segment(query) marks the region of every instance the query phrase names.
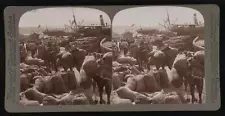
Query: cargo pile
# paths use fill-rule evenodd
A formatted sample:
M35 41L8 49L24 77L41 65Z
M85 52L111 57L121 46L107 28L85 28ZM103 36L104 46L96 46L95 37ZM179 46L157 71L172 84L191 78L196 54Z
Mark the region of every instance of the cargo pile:
M113 66L113 92L114 96L112 101L116 104L180 104L195 103L197 99L193 96L196 95L195 88L203 90L204 85L200 83L195 83L190 81L184 82L187 80L192 80L196 79L196 81L203 82L204 75L199 75L204 73L204 59L198 60L197 61L196 57L204 56L204 50L195 50L193 43L194 37L190 35L183 35L179 36L175 35L171 36L166 34L155 34L151 33L150 35L143 35L139 37L123 37L116 41L113 41L113 47L114 59L112 64ZM203 92L198 90L198 103L202 103L204 98L202 96ZM195 73L198 68L199 74ZM186 91L188 89L191 91Z
M51 71L45 66L36 65L36 62L30 62L30 64L21 63L20 66L20 74L21 72L20 79L20 103L24 105L64 105L75 104L73 105L82 104L88 104L88 101L85 95L82 94L82 90L79 94L77 87L76 77L73 71L64 72L60 71L56 73L51 73Z
M100 51L97 49L100 49L99 44L100 43L97 37L88 37L77 39L71 42L67 42L68 37L50 37L46 38L41 38L44 44L37 44L35 55L32 56L31 51L25 48L23 44L20 45L22 46L21 53L24 54L24 61L21 61L20 66L20 104L27 105L69 105L90 104L88 99L84 94L83 89L79 88L77 81L78 75L75 67L72 71L63 71L62 66L59 71L55 71L49 68L44 59L37 58L38 54L40 52L39 56L40 55L45 55L44 52L51 53L51 52L46 51L38 52L37 48L40 45L44 46L48 46L48 43L56 43L59 45L63 45L58 43L62 42L67 45L72 44L81 49L83 49L89 52L93 52ZM60 53L63 51L66 52L64 47L60 47ZM49 58L49 56L45 56L42 58L47 58L47 60L54 60ZM25 41L26 45L28 43ZM53 56L53 58L57 56Z

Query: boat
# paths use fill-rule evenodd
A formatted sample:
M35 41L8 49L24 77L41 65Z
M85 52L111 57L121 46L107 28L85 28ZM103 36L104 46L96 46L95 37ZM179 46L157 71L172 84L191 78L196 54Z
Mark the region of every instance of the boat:
M82 37L88 37L105 36L110 36L111 34L111 25L107 25L107 22L105 25L104 23L102 15L100 15L100 19L101 25L89 25L85 26L79 25L72 26L72 23L70 27L69 25L70 28L70 31L66 32L68 31L62 30L49 30L46 28L47 29L43 32L45 35L52 36L65 36ZM75 23L75 18L74 21Z
M42 33L44 33L44 35L53 36L66 36L66 32L61 30L52 30L48 31L50 30L46 30Z
M63 30L56 30L58 29L52 30L48 30L47 26L46 29L43 33L43 35L52 38L49 36L51 36L55 39L52 41L59 41L56 39L60 39L65 37L70 39L68 40L71 42L72 42L78 46L79 48L87 50L89 52L101 51L101 50L100 42L105 38L111 38L111 25L107 25L107 23L104 23L102 14L101 16L100 14L100 25L86 25L84 26L80 24L78 25L75 24L77 23L71 23L71 26L66 26L70 28L66 28ZM73 21L73 22L77 22L75 20L75 15ZM36 35L31 38L37 38L38 36L37 37ZM109 49L105 48L105 51L109 51ZM48 42L48 39L47 40ZM104 47L103 48L104 50Z

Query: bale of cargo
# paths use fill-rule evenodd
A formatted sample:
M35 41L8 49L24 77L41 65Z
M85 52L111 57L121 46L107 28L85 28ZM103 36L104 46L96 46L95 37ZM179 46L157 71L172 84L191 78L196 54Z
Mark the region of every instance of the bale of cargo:
M90 104L88 98L82 93L78 93L80 94L76 94L73 100L73 105L85 105Z
M60 74L57 74L52 76L53 90L55 94L61 94L66 92L69 90L66 90L65 84Z
M113 61L112 64L113 67L118 67L122 65L123 64L118 63L117 61Z
M53 87L52 76L47 76L45 77L44 78L44 93L48 94L53 93Z
M69 90L72 90L77 88L78 84L77 83L77 79L75 74L74 71L70 71L66 73L68 73L68 84Z
M38 90L40 92L44 93L45 85L44 78L41 76L35 76L34 79L35 80L34 84L34 88Z
M20 70L22 73L30 73L35 72L38 68L38 66L34 65L29 65L25 67Z
M137 60L131 57L128 57L122 56L117 58L117 62L123 64L131 64L132 65L137 63Z
M170 82L169 77L167 73L166 69L161 69L159 70L160 76L160 87L161 89L166 88L170 88L172 86Z
M111 104L132 104L131 100L127 99L123 99L119 97L117 93L114 91L113 93L112 91L111 97L112 95L111 100Z
M118 73L113 73L112 78L113 91L114 90L115 90L122 86L122 78L119 76L123 76Z
M113 71L116 72L120 72L128 70L130 67L131 66L123 65L121 66L119 66L113 67Z
M137 69L137 67L136 66L132 66L131 69L130 69L133 74L138 75L142 73Z
M65 86L65 87L68 91L69 87L69 76L67 72L61 72L61 77L64 82Z
M151 98L151 104L182 104L181 99L183 98L179 98L182 96L178 96L180 95L176 92L175 91L171 91L167 92L162 90L162 91L157 94Z
M46 94L40 92L34 88L29 88L31 89L26 90L24 93L27 99L30 100L35 100L39 102L40 103L42 103L43 99L46 95Z
M43 105L59 105L59 99L55 98L52 96L48 96L44 97L44 98L42 102Z
M39 68L38 71L41 76L48 76L50 74L46 73L51 71L47 71L47 70L43 68Z
M66 95L62 97L59 101L59 105L72 105L73 103L74 95L70 94L72 93L67 93Z
M28 65L24 63L20 63L20 69L24 69L29 66L30 65Z
M26 74L22 74L21 76L20 74L20 91L22 92L28 89L29 87L29 83L30 85L29 79L28 79Z
M163 91L153 93L145 94L147 93L143 94L138 94L135 99L134 102L136 104L182 104L181 96L176 92L166 92L162 90Z
M140 93L139 92L136 96L135 101L134 99L134 104L151 104L151 97L145 95Z
M125 87L121 87L116 90L115 91L119 97L124 99L128 99L132 101L134 101L136 97L136 96L138 93L139 92L131 91L129 88Z
M29 65L44 65L44 61L43 60L36 58L28 57L25 59L25 63Z

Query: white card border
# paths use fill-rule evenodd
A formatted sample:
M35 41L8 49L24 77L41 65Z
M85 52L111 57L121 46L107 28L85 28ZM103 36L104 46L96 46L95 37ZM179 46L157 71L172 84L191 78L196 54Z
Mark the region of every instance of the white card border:
M5 8L4 12L5 30L6 60L5 67L6 65L6 70L5 83L6 81L5 90L5 107L6 111L11 112L74 112L87 111L85 112L92 111L188 111L211 110L219 110L221 103L220 97L219 64L219 13L219 8L217 5L213 5L207 4L209 5L168 5L171 6L180 6L192 8L197 10L202 13L203 17L204 17L205 27L204 33L206 54L205 58L206 92L206 104L183 104L179 105L171 104L165 104L143 105L80 105L74 106L76 105L70 106L46 106L38 107L40 106L35 107L35 106L30 107L22 106L15 102L19 100L19 77L10 76L10 72L19 76L19 57L16 58L17 63L14 65L7 63L14 62L8 58L14 58L9 56L13 54L12 50L10 55L10 49L14 45L8 41L13 39L13 42L18 42L18 40L12 38L18 37L18 29L19 17L21 17L23 13L27 11L39 8L46 8L50 7L36 6L10 6ZM112 22L112 20L114 15L119 11L123 9L136 7L134 6L73 6L78 7L93 8L101 10L108 14ZM15 24L10 26L15 26L14 30L16 31L15 37L11 37L6 33L12 31L9 31L10 25L6 22L10 21L8 17L14 15L16 19ZM19 55L19 46L15 46L18 48L14 51L14 57ZM12 78L14 81L11 86ZM12 97L14 93L14 101ZM150 5L146 5L142 7L149 6ZM162 6L161 4L156 6ZM11 89L14 87L16 89ZM14 90L16 92L11 92ZM156 7L155 5L152 7Z

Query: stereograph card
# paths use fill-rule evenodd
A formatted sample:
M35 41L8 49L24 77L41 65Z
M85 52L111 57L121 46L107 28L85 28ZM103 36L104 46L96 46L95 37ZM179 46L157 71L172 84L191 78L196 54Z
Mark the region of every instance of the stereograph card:
M219 52L219 7L215 5L197 5L143 6L128 6L65 6L61 7L57 6L46 7L42 6L8 6L4 11L6 56L5 109L9 112L59 112L96 111L175 111L218 110L220 105Z

